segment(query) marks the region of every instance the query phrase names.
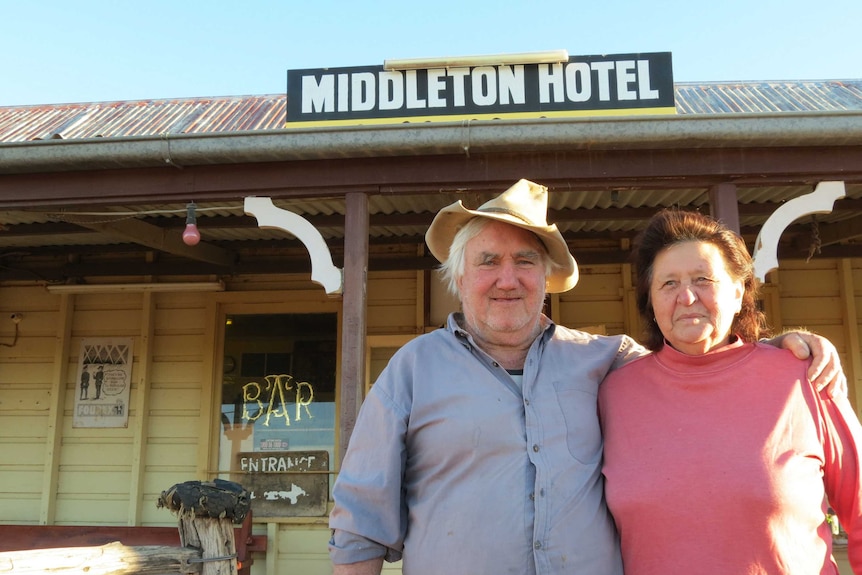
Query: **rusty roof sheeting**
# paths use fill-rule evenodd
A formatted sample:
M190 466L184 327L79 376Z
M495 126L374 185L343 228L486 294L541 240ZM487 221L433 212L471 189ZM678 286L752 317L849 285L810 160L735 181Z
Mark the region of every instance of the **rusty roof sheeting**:
M245 96L221 98L204 98L49 105L26 107L0 107L0 142L19 142L44 139L80 139L106 137L150 136L168 134L223 133L274 129L283 127L286 116L286 97L282 95L266 96Z
M50 139L77 139L189 134L222 133L283 129L286 118L286 96L281 94L270 95L104 102L51 105L0 107L0 142L10 143ZM862 110L862 80L848 80L675 84L676 112L681 115Z

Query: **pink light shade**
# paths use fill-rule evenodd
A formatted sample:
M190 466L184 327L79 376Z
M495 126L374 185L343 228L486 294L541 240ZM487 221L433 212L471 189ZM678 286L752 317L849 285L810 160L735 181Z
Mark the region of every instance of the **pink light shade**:
M183 241L186 245L193 246L197 245L200 241L201 237L200 233L196 225L196 216L195 209L196 207L194 202L187 203L187 213L186 226L182 236Z
M196 224L192 223L187 225L182 235L183 242L187 245L192 246L196 245L200 242L201 236Z

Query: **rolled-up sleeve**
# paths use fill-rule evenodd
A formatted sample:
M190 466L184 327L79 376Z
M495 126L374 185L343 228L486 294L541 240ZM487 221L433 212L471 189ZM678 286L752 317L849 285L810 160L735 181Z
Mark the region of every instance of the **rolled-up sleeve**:
M848 556L854 573L862 573L862 462L859 457L862 452L862 427L848 400L844 397L832 398L825 392L819 392L821 413L825 425L824 442L825 459L824 466L824 481L828 498L848 536Z
M405 438L407 423L407 411L402 407L397 407L385 390L388 386L387 378L398 377L396 368L392 367L386 369L363 403L349 443L349 447L333 489L334 506L329 521L332 532L329 548L331 560L336 564L347 564L382 557L388 561L398 561L401 557L406 527L406 505L402 488L406 455Z

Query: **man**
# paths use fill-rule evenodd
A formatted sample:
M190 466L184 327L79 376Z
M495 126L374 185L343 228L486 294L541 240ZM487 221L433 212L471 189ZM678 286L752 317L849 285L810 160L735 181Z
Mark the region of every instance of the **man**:
M443 263L442 272L461 302L462 312L450 315L447 327L414 339L395 354L364 402L335 486L330 549L335 575L379 574L384 560L403 560L404 574L555 574L622 575L616 528L604 502L601 468L602 442L596 408L597 387L609 371L646 352L628 336L600 337L554 325L541 311L546 293L569 291L577 283L578 269L559 230L546 222L547 189L523 179L499 196L474 211L464 208L460 201L439 211L425 237L431 251Z
M87 365L83 365L82 368L80 384L80 393L79 400L88 400L88 392L90 376Z
M104 365L99 365L95 374L94 373L94 378L96 394L95 399L100 399L102 387L104 379Z

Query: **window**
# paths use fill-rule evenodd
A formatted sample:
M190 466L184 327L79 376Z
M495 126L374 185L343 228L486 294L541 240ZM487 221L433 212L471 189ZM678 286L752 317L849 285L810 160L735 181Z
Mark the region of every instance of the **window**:
M329 493L328 471L334 458L335 436L335 401L337 354L337 313L294 314L230 315L225 324L221 418L220 469L231 469L230 478L242 484L253 496L253 509L256 516L325 516ZM297 474L290 471L321 472Z

